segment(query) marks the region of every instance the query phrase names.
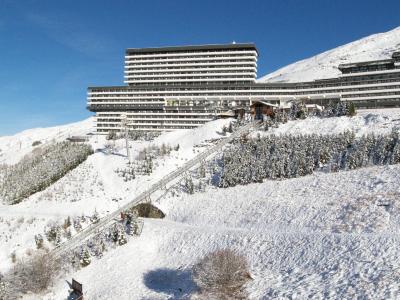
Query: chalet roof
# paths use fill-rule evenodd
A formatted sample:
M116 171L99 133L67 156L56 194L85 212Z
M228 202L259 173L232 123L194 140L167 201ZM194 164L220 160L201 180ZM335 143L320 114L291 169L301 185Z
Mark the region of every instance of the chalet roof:
M305 104L306 108L314 108L321 111L323 110L323 107L319 105L315 104L306 104L306 106Z
M252 102L251 106L257 103L260 103L267 106L275 107L279 107L279 105L270 103L268 102L263 101L259 100L256 100L252 101Z

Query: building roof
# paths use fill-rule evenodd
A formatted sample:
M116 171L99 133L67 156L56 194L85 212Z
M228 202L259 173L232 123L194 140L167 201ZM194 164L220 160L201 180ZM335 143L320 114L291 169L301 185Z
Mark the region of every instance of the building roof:
M126 54L148 53L163 52L178 52L185 51L206 50L229 49L251 49L255 50L258 55L258 51L254 43L234 43L230 44L218 44L198 45L176 46L159 47L141 48L130 48L126 49Z
M228 111L218 113L217 115L219 116L234 117L235 115L235 114L232 110L228 110Z
M394 60L390 59L385 59L383 60L368 61L360 62L348 63L344 64L340 64L338 67L340 70L343 69L354 67L369 66L373 65L392 64Z
M268 102L258 100L254 100L254 102L253 100L251 106L257 103L260 103L267 106L275 107L279 107L279 105L270 103Z

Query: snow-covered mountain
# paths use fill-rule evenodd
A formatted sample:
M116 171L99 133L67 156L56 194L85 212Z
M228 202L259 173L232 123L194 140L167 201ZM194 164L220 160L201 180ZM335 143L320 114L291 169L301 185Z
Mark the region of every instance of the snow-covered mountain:
M74 136L85 135L93 131L94 125L94 121L92 117L85 120L65 125L43 128L28 129L11 136L0 136L0 163L12 164L17 162L25 155L34 149L33 142L40 142L41 144L45 144L51 141L62 141L69 137Z
M341 73L338 69L338 65L344 63L365 61L390 58L393 50L400 50L400 26L390 31L383 33L374 34L361 39L330 50L317 55L294 63L277 70L258 79L259 82L287 82L310 81L317 79L322 79L334 77Z

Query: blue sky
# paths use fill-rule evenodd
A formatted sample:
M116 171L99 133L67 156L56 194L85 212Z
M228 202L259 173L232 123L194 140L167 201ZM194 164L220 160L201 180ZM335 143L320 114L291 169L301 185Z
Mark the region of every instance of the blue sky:
M192 0L92 1L0 0L0 135L12 134L27 128L51 126L81 120L91 115L86 109L86 86L113 85L123 85L123 58L125 48L212 43L255 42L259 50L258 76L261 76L285 65L371 34L390 30L400 25L400 1L338 0L248 0L244 1L234 0Z

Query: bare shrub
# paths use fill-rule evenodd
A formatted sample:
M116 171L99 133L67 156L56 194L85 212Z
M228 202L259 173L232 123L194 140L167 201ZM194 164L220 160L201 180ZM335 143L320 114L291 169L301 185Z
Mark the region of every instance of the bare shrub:
M207 299L247 299L244 287L247 281L251 279L246 258L232 250L227 249L223 249L208 254L194 266L194 280L200 290L200 297Z
M7 275L7 280L9 287L10 294L16 297L21 294L25 294L29 292L37 294L47 289L51 285L61 269L60 261L50 256L46 252L40 251L26 259L20 259Z

